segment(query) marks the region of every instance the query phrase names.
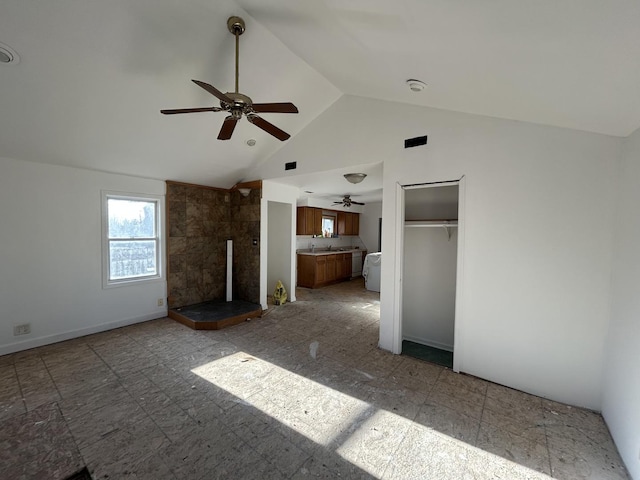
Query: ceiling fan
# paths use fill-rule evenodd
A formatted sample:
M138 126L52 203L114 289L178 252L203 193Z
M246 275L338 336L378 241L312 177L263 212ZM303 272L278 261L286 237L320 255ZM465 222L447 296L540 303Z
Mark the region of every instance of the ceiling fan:
M169 115L186 113L227 111L231 114L226 117L217 138L222 141L230 139L237 123L244 115L249 122L282 141L288 140L290 135L256 114L259 113L298 113L298 108L291 102L273 103L253 103L251 98L239 92L239 37L245 30L245 23L243 19L237 16L233 16L228 19L227 24L229 30L236 38L235 65L235 91L223 93L211 85L198 80L191 80L196 84L220 100L220 107L209 107L161 110L161 113Z
M351 199L351 195L345 194L342 200L333 202L334 205L341 205L345 207L350 207L355 204L356 205L365 205L365 203L359 202L352 200Z

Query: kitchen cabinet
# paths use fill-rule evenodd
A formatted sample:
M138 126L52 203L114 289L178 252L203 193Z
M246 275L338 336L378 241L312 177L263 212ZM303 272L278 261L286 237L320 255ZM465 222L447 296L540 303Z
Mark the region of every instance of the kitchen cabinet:
M298 254L298 272L297 285L301 287L316 288L349 279L351 275L352 253L337 253L335 254Z
M322 209L313 207L297 207L296 235L320 235L322 232Z
M302 206L304 207L297 207L297 216L296 235L322 235L322 215L323 209L319 208ZM337 223L335 232L339 235L359 235L359 213L336 211L331 211L337 214Z
M337 231L339 235L359 235L359 213L345 212L338 211L337 216Z
M336 255L326 255L326 281L329 282L335 281L337 277L336 266Z
M314 284L323 284L327 282L327 258L324 256L315 257L315 271L312 277L314 278ZM314 265L311 266L314 267Z

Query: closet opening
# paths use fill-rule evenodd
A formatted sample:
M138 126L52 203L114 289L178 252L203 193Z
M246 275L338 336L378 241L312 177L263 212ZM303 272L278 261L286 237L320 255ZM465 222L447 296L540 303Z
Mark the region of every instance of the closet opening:
M402 354L414 357L454 369L454 357L458 247L458 231L460 187L459 181L438 183L404 186L404 229L403 234L401 326L402 338Z

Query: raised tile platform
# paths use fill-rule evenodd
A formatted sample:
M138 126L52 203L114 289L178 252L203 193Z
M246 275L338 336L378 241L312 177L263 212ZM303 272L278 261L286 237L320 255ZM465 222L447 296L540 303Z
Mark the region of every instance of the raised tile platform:
M175 309L169 310L168 316L173 319L195 330L217 330L229 326L241 323L248 319L262 316L262 309L260 305L240 300L234 300L230 302L222 301L213 301L196 304Z

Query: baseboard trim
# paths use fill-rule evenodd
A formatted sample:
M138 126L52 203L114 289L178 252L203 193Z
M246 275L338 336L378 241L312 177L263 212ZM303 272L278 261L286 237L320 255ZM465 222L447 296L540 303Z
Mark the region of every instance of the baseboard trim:
M5 355L64 341L118 328L134 324L166 317L168 311L156 312L144 315L100 324L84 328L27 340L21 342L0 346L0 355Z
M442 350L453 352L454 350L453 345L444 344L439 342L434 341L422 338L415 337L408 335L404 335L403 340L411 341L412 342L421 344Z

